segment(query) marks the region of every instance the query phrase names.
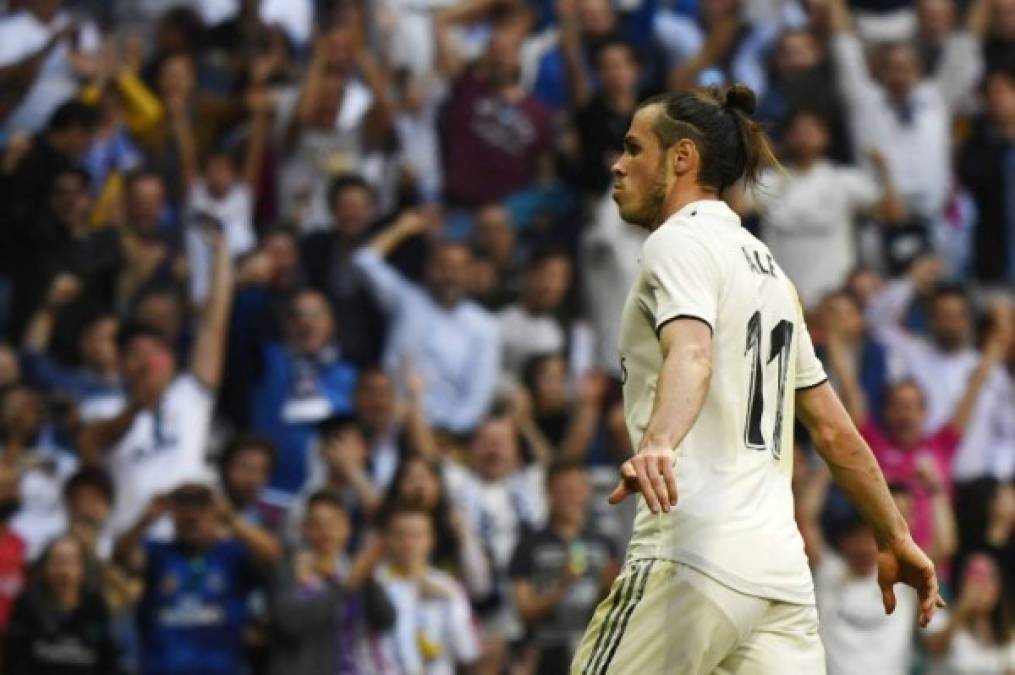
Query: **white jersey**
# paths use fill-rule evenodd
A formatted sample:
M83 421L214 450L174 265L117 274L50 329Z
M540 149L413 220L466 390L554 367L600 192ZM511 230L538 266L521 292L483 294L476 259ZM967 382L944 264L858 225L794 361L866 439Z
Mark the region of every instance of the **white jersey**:
M795 524L791 487L795 391L820 384L827 378L814 352L795 291L765 245L741 227L740 218L721 200L704 200L688 204L656 229L643 244L641 271L625 305L621 323L620 346L626 422L634 448L638 448L651 415L662 355L657 332L669 321L685 317L703 321L713 329L712 377L702 410L674 454L679 502L669 513L653 514L640 498L628 558L664 558L687 564L742 593L793 603L814 604L813 586L799 531Z
M208 469L205 459L215 394L188 372L176 377L154 409L141 411L134 419L130 427L107 455L107 465L115 485L115 501L110 526L118 534L135 525L152 498L168 493L185 482L207 477Z

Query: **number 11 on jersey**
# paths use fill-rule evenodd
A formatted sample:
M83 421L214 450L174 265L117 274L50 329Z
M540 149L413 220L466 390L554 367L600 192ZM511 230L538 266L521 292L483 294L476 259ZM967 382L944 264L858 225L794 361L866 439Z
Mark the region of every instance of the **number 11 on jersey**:
M748 393L748 406L744 437L746 446L755 450L762 451L768 448L762 427L762 421L765 403L764 398L764 384L765 368L778 358L778 388L771 451L774 458L779 459L781 452L781 443L783 420L783 404L788 367L788 362L794 327L792 321L780 320L771 330L769 336L770 347L766 361L762 365L762 320L760 311L756 311L748 321L745 353L750 359L750 377Z

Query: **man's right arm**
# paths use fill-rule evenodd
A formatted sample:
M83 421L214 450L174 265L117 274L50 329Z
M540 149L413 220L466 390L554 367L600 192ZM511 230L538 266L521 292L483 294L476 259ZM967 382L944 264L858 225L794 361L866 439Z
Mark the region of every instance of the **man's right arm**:
M879 580L886 612L891 613L895 608L894 583L901 582L916 588L920 599L920 624L926 626L937 606L941 606L935 570L932 562L914 543L907 524L890 494L884 477L870 448L860 435L847 412L829 384L825 384L798 391L796 397L796 406L800 419L806 427L820 455L828 465L834 479L873 530L881 553L879 561Z
M353 255L353 262L365 275L377 300L388 313L394 311L410 283L393 267L385 259L405 241L425 231L428 223L414 209L404 212L393 222L374 236Z

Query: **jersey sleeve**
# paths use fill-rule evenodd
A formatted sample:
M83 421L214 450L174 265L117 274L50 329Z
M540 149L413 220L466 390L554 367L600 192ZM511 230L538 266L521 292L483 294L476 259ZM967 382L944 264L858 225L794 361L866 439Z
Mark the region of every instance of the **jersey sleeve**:
M676 227L669 227L659 231L647 240L643 248L643 268L647 276L652 295L654 324L657 332L669 321L680 318L694 318L705 322L714 330L719 302L721 283L721 269L714 257L699 240Z
M825 382L828 378L821 363L816 354L799 301L797 299L797 320L799 328L799 339L797 347L795 379L795 389L802 390L817 386Z

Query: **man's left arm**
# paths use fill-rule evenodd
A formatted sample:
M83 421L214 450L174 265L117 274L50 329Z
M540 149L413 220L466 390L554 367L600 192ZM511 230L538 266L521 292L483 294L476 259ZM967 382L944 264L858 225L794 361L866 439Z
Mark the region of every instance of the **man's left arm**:
M676 318L661 326L659 336L663 357L663 365L659 374L651 417L635 456L621 466L621 481L608 498L611 503L618 503L633 492L641 492L653 513L668 512L677 502L677 490L673 470L673 451L682 441L699 415L709 387L712 369L712 329L705 321L695 318Z

